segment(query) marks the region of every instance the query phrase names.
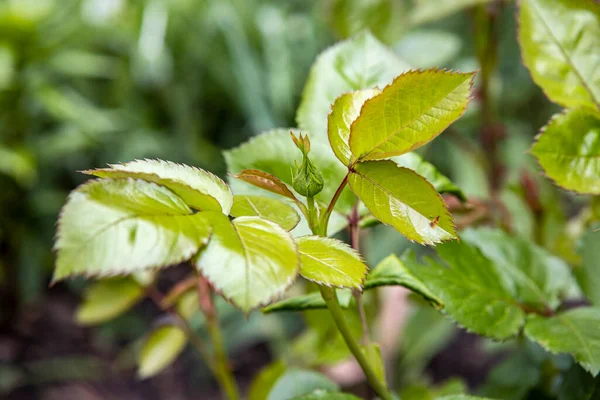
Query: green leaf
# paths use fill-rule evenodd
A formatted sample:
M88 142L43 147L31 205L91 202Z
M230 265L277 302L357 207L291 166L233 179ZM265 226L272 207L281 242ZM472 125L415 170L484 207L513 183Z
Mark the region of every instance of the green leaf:
M491 261L484 257L478 249L465 243L451 242L436 247L438 254L445 263L428 260L427 266L417 264L413 256L407 256L403 258L405 266L428 287L430 291L440 298L444 305L444 310L450 317L469 330L479 334L502 340L512 337L518 333L525 321L525 316L520 306L506 287L500 275Z
M373 289L382 286L387 286L396 285L403 286L420 295L432 303L437 308L442 308L443 304L441 300L430 291L427 286L417 278L411 274L404 264L396 255L392 254L387 257L379 263L375 269L369 274L364 285L365 290Z
M281 312L288 311L301 311L315 309L326 309L327 305L323 299L320 292L313 292L304 295L293 297L270 305L262 309L263 313ZM337 290L336 293L340 304L342 308L348 308L352 298L352 293L348 290Z
M252 185L268 191L288 198L295 201L299 201L288 187L278 178L271 174L259 170L247 169L248 170L243 170L234 176L236 178Z
M535 156L549 178L553 179L557 184L567 189L583 193L600 194L600 114L591 110L581 108L568 110L560 114L555 115L549 123L542 130L532 148L531 152Z
M359 117L363 104L369 99L381 92L379 89L366 89L343 94L337 98L328 117L328 136L330 144L337 158L345 165L349 165L352 158L352 153L349 146L351 124Z
M393 162L389 161L375 161L360 163L354 166L348 180L353 191L364 203L374 216L382 222L391 225L409 239L422 244L432 244L451 239L456 237L453 220L440 196L428 182L410 169L400 167Z
M166 187L182 198L189 206L201 210L221 211L228 215L233 203L233 196L227 184L211 173L197 168L162 160L137 160L123 164L110 165L110 168L83 171L84 173L104 178L118 179L123 178L134 178L156 183Z
M600 394L600 380L597 376L596 379L577 364L573 364L566 372L562 374L560 385L557 392L557 396L558 400L596 400Z
M209 279L215 289L246 313L252 309L266 304L282 294L294 280L299 270L299 258L294 241L284 229L272 222L256 217L239 217L230 222L225 215L213 212L205 212L213 228L213 234L208 245L195 260L196 266L205 277Z
M566 107L586 106L600 109L600 76L597 72L598 68L598 60L597 56L600 52L600 6L592 0L521 0L519 16L519 38L524 63L529 69L534 80L544 91L551 100Z
M79 306L76 312L75 318L77 322L83 325L93 325L102 323L110 320L124 313L144 297L144 288L133 278L127 277L125 278L120 278L101 280L90 285L86 290L83 301Z
M248 394L248 400L266 400L271 390L279 378L286 372L287 368L284 362L278 361L270 364L262 369L258 375L254 379L250 387Z
M432 164L426 161L416 153L410 152L397 157L393 157L392 161L403 167L409 168L426 179L439 193L446 193L451 194L463 201L466 201L466 197L460 188L453 183L449 178L444 175Z
M176 264L188 260L208 241L211 230L202 213L194 214L181 198L168 189L150 182L128 179L114 180L97 180L84 184L71 193L61 213L55 246L58 253L53 281L59 280L69 275L82 274L89 276L100 276L123 275L144 270Z
M474 396L459 394L461 395L451 395L439 397L436 398L436 400L493 400L489 398L479 397Z
M379 94L366 101L362 107L359 117L352 123L349 143L352 154L351 162L382 159L403 154L422 146L436 137L464 113L469 102L471 90L475 73L460 73L434 69L422 71L409 71L399 76Z
M298 223L300 219L298 214L293 207L279 200L261 196L235 195L233 206L230 213L233 217L250 216L257 216L275 223L279 225L283 228L288 231L292 230Z
M18 183L26 187L28 187L36 181L37 174L34 156L25 151L13 149L0 145L0 173L8 176L14 179Z
M151 333L146 339L140 352L138 361L139 367L138 372L138 376L143 379L151 377L158 374L172 363L184 349L187 342L186 334L180 328L173 326L162 326Z
M394 53L380 42L368 32L364 32L348 40L338 43L321 53L312 67L302 95L301 102L297 112L296 118L299 128L310 132L313 143L317 138L325 139L327 132L327 116L335 99L344 93L367 88L382 87L391 82L394 77L408 70L410 66L397 57Z
M583 292L589 301L594 305L600 307L600 263L597 261L600 260L600 246L598 246L600 236L600 232L590 230L584 234L581 240L582 256L582 261L580 266L575 269L574 273Z
M600 372L600 327L600 308L585 307L568 311L549 318L533 315L529 315L525 329L525 333L528 338L535 341L547 350L553 353L570 353L581 366L595 376Z
M301 259L301 263L300 274L305 278L321 285L332 286L343 288L348 288L361 289L368 268L361 258L360 254L346 244L336 239L316 236L306 236L297 239L298 249Z
M468 229L461 235L461 239L479 248L484 255L495 263L502 279L514 298L520 303L535 307L542 311L556 308L574 284L569 266L560 259L550 254L544 249L533 244L529 241L518 237L514 237L498 229L481 228L483 229Z
M426 23L441 19L469 7L473 7L480 4L488 3L491 0L455 0L451 1L443 0L417 0L409 16L409 19L413 26Z
M393 45L395 52L408 62L415 68L430 68L436 66L440 67L450 65L458 56L463 46L462 38L458 35L444 30L420 29L418 30L412 30L403 35L402 39ZM450 4L450 2L444 2L444 4Z
M323 375L313 371L296 368L289 368L276 382L273 386L266 400L288 400L300 396L309 394L317 389L329 391L335 391L339 390L338 385Z
M321 390L317 390L311 394L294 398L293 400L361 400L357 397L349 394L332 392L325 391Z
M277 129L260 134L240 146L224 152L228 172L234 175L242 170L253 169L263 171L268 174L274 175L284 183L291 186L294 160L300 161L298 150L290 138L290 130L286 129ZM310 159L323 176L325 183L325 187L314 199L327 205L347 173L347 169L336 160L328 143L324 141L314 140L311 135L311 146ZM345 213L349 213L355 201L355 197L350 190L345 190L336 205L336 209ZM229 183L237 194L264 194L264 192L244 182L235 179ZM300 133L296 130L291 130L296 134Z

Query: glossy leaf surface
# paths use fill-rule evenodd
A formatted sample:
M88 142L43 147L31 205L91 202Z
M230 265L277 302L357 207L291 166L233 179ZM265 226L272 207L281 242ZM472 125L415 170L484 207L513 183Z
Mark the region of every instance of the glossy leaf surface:
M191 210L182 199L166 188L149 182L127 179L119 180L98 180L82 185L71 194L61 213L55 247L58 253L54 277L55 281L70 275L79 274L90 276L107 276L124 274L172 265L190 259L208 240L211 230L202 213L193 214Z
M90 170L85 173L103 178L109 178L113 179L128 178L141 179L167 187L179 196L191 207L201 210L221 211L225 214L228 214L233 203L233 196L227 184L211 173L197 168L162 160L137 160L127 163L110 165L110 168Z
M524 63L529 69L534 80L544 91L551 100L566 107L586 106L600 109L600 76L597 72L600 67L600 5L591 0L522 0L520 4L519 21L519 38Z
M292 230L298 223L300 219L299 215L292 206L279 200L261 196L241 195L235 195L233 206L230 213L233 217L250 216L257 216L275 223L279 225L283 228L288 231Z
M355 194L360 198L375 217L384 223L391 225L409 239L422 244L433 244L456 237L453 220L440 196L428 182L410 169L400 167L392 161L373 161L355 164L348 181Z
M533 146L531 152L537 159L548 177L564 188L582 193L600 194L600 113L582 108L566 110L564 113L555 115L548 125L542 129L542 133L537 138L536 142Z
M256 217L239 217L230 222L226 216L212 212L208 217L213 228L213 234L209 243L195 260L198 269L211 282L215 289L244 312L248 313L251 309L264 305L281 295L294 280L299 270L299 258L294 241L284 229L272 222Z
M422 71L410 71L399 76L379 94L366 101L362 107L359 117L351 124L350 147L353 156L351 161L358 161L382 159L403 154L422 146L436 137L453 122L463 114L469 102L474 73L460 73L433 69Z

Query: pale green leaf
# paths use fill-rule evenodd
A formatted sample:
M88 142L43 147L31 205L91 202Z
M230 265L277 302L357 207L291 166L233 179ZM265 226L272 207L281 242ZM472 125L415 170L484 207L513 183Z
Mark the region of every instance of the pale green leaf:
M463 45L461 37L448 31L440 30L418 30L408 32L401 40L394 44L394 50L398 54L415 68L422 68L441 67L449 65L459 54ZM447 4L450 2L443 2Z
M338 385L325 376L315 371L307 370L296 368L290 368L283 374L282 374L273 386L266 400L287 400L304 395L309 394L315 390L320 389L330 391L335 391L339 390Z
M594 305L600 307L600 248L599 244L600 235L600 231L588 231L583 236L581 240L581 248L582 260L581 265L576 268L574 272L580 286L587 299Z
M422 177L408 168L399 167L395 162L389 161L373 161L356 164L350 174L348 181L353 191L364 203L374 216L382 222L391 225L409 239L422 244L433 244L456 237L453 220L440 196L431 185Z
M547 350L556 353L570 353L587 371L596 376L600 370L600 308L585 307L564 312L550 318L534 315L529 315L525 329L525 333L530 339L535 341Z
M512 337L518 333L525 321L525 314L510 292L505 286L494 264L482 255L478 249L465 243L450 242L436 247L438 255L443 259L444 263L429 260L428 265L420 265L415 262L414 257L404 257L403 260L406 267L428 287L430 291L440 298L444 305L444 310L447 315L469 330L479 334L503 340Z
M190 259L208 240L211 230L202 213L193 213L183 200L167 188L146 181L127 179L114 180L97 180L84 184L71 193L61 213L55 246L57 257L54 281L76 274L84 274L88 276L102 276L121 275L176 264Z
M409 271L401 260L396 255L392 254L387 257L379 263L375 269L369 274L363 288L367 290L383 286L397 285L406 287L412 291L419 294L432 303L435 307L439 308L443 307L442 301L430 291L426 285L425 285Z
M270 364L262 369L253 380L248 393L248 400L266 400L268 397L271 390L279 378L286 372L287 368L285 364L281 361L277 361Z
M296 118L299 128L306 130L311 134L311 140L325 139L327 132L327 116L335 99L345 93L356 90L384 86L392 81L394 77L407 70L411 67L396 56L393 52L381 43L368 32L364 32L348 40L340 42L321 53L312 67L302 95L301 102L297 112Z
M258 217L239 217L230 222L225 215L213 212L205 212L213 229L213 234L207 247L196 257L195 262L199 270L212 284L217 291L247 314L252 309L266 304L280 296L296 277L299 269L299 258L295 244L289 233L276 224Z
M294 208L288 204L276 199L261 196L241 195L235 195L233 206L230 212L233 217L250 216L257 216L275 223L279 225L288 231L292 230L298 223L300 219L298 214Z
M413 26L426 23L441 19L467 8L490 2L490 0L454 0L450 1L446 0L417 0L414 5L414 7L409 16L409 20Z
M379 94L366 101L363 106L359 117L351 124L350 147L353 155L351 161L357 161L383 159L403 154L422 146L436 137L464 113L469 102L471 90L475 73L462 73L433 69L421 71L409 71L399 76Z
M277 302L266 307L262 311L265 313L292 311L300 311L316 309L326 309L327 306L321 295L321 293L317 291L303 295L294 297ZM336 294L341 307L344 308L348 308L352 298L352 292L348 290L337 290Z
M551 100L566 107L587 106L600 109L600 76L597 72L600 67L600 5L591 0L522 0L520 4L519 21L519 38L524 63L529 69L534 80L545 92Z
M77 322L83 325L93 325L102 323L110 320L120 315L128 310L140 300L144 297L144 288L133 278L127 277L102 280L91 284L86 290L83 301L79 306L76 312L75 318Z
M363 281L368 269L358 252L357 252L346 244L336 239L316 236L306 236L297 239L298 248L301 258L301 263L300 274L305 278L322 285L348 288L361 289Z
M155 330L146 338L139 355L138 363L139 367L138 372L138 376L143 379L151 377L158 374L172 363L178 356L185 347L187 340L186 335L182 329L174 326L166 325Z
M8 176L14 179L18 183L26 187L34 183L37 178L37 174L35 160L32 154L28 154L25 150L19 150L13 149L0 145L0 173Z
M542 130L532 148L531 152L537 159L548 177L564 188L582 193L600 194L600 113L583 108L567 110L563 113L555 115L549 123Z
M569 267L565 262L527 240L512 236L499 229L479 228L481 229L468 229L462 233L461 239L479 248L484 255L495 263L502 279L514 298L520 303L534 307L542 312L556 308L574 284L573 278Z
M332 106L332 110L328 117L328 136L330 144L337 158L345 165L349 165L352 155L349 145L350 131L351 125L359 116L363 105L367 100L380 93L380 89L366 89L357 91L346 93L337 98Z
M316 391L308 395L296 397L292 400L361 400L357 397L349 394L342 393L330 392L322 390L316 390Z
M436 398L436 400L493 400L489 398L488 398L473 396L468 395L464 395L460 394L462 395L451 395L439 397Z
M233 203L233 196L227 184L211 173L197 168L162 160L137 160L128 163L112 165L108 168L83 171L85 173L103 178L117 179L122 178L134 178L156 183L170 189L179 196L191 207L201 210L221 211L225 214L229 213Z
M225 151L224 155L229 173L234 175L244 170L251 169L259 170L275 176L285 184L292 186L292 174L294 167L294 160L301 162L300 154L291 139L289 129L278 129L263 133L251 139L238 147ZM314 140L311 134L311 146L310 159L324 177L325 187L315 198L319 202L328 204L347 172L346 168L336 160L328 143L324 140ZM249 194L264 195L264 191L248 184L234 179L229 182L236 194ZM350 190L345 190L336 205L336 209L345 213L349 213L355 201L355 197ZM297 136L300 131L292 130ZM326 114L323 120L326 124Z
M432 164L426 161L415 152L410 152L399 156L393 157L392 160L401 166L411 169L423 177L440 193L446 193L454 195L461 200L466 201L466 197L462 190L452 182L449 178L444 175Z

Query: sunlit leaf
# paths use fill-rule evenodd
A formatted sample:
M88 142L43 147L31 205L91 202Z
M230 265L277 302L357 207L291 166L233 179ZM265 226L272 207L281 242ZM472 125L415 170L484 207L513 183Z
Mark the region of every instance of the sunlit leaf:
M110 165L110 168L99 169L84 171L85 173L99 177L116 179L121 178L133 178L146 180L167 187L179 196L191 207L201 210L221 211L225 214L229 213L233 203L233 196L227 184L211 173L197 168L162 160L138 160L126 163Z
M379 94L366 101L362 107L359 117L351 125L350 148L353 155L352 161L383 159L403 154L422 146L436 137L465 112L468 103L475 73L460 73L434 69L422 71L409 71L399 76Z
M86 289L83 302L79 306L76 312L75 318L78 323L85 325L93 325L102 323L112 319L120 315L128 310L140 300L144 297L144 288L134 279L127 277L102 280L92 284Z
M297 239L298 248L301 258L301 263L300 274L305 278L322 285L333 286L337 287L361 289L364 278L368 268L358 253L346 244L336 239L314 236L307 236Z
M187 341L186 334L179 328L174 326L166 325L155 330L146 338L143 346L140 352L138 363L139 365L138 376L143 379L151 377L158 374L172 363L178 356L185 347Z
M329 141L334 152L338 159L345 165L349 165L352 155L349 145L350 133L351 124L360 116L361 109L366 100L380 93L379 89L365 89L357 91L346 93L337 98L328 117L328 135Z
M520 4L519 21L519 38L524 63L529 69L534 80L545 92L550 99L566 107L587 106L600 109L600 76L597 72L600 65L598 57L600 53L600 5L591 0L522 0Z
M358 164L354 166L348 181L353 191L365 204L374 216L385 224L391 225L409 239L424 244L432 244L451 239L456 237L453 220L440 196L426 180L411 170L406 168L400 167L392 161L371 161Z
M570 353L587 371L596 376L600 370L600 326L600 308L583 307L564 312L550 318L530 314L525 327L525 333L527 337L542 345L545 349L554 353Z
M272 222L256 217L239 217L230 222L227 216L213 212L205 212L213 229L213 234L208 245L195 260L197 267L206 278L210 280L215 289L246 313L252 309L266 304L281 295L293 281L299 271L299 258L294 241L284 229Z
M411 68L401 60L389 49L381 43L368 32L364 32L348 40L341 42L321 53L312 67L302 95L302 99L296 117L299 128L306 130L311 134L311 140L320 138L325 139L327 132L327 116L336 98L345 93L355 90L378 87L382 87L391 82L394 77Z
M293 207L279 200L261 196L235 195L233 206L230 213L233 217L250 216L257 216L276 223L289 232L298 224L300 217Z
M397 285L407 287L412 291L419 294L429 301L437 307L443 307L442 301L435 295L417 278L411 274L404 264L396 255L392 254L380 262L376 267L368 276L363 288L367 290L383 286Z
M531 151L544 170L547 176L564 188L582 193L600 194L600 113L583 108L568 110L561 114L555 115L539 136Z
M150 182L128 179L91 181L72 192L61 213L55 246L58 254L54 276L55 281L74 274L93 276L123 275L144 270L176 264L190 259L208 240L211 230L202 213L194 214L181 198L168 189Z

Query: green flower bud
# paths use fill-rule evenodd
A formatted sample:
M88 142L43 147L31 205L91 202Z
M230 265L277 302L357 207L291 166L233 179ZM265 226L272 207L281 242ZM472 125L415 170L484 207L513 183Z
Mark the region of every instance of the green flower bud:
M322 191L324 184L323 176L312 162L308 156L310 149L310 142L307 136L303 136L301 133L299 138L292 133L291 132L292 139L298 148L302 151L303 157L302 163L296 170L292 179L292 185L295 191L301 195L308 197L313 197Z

